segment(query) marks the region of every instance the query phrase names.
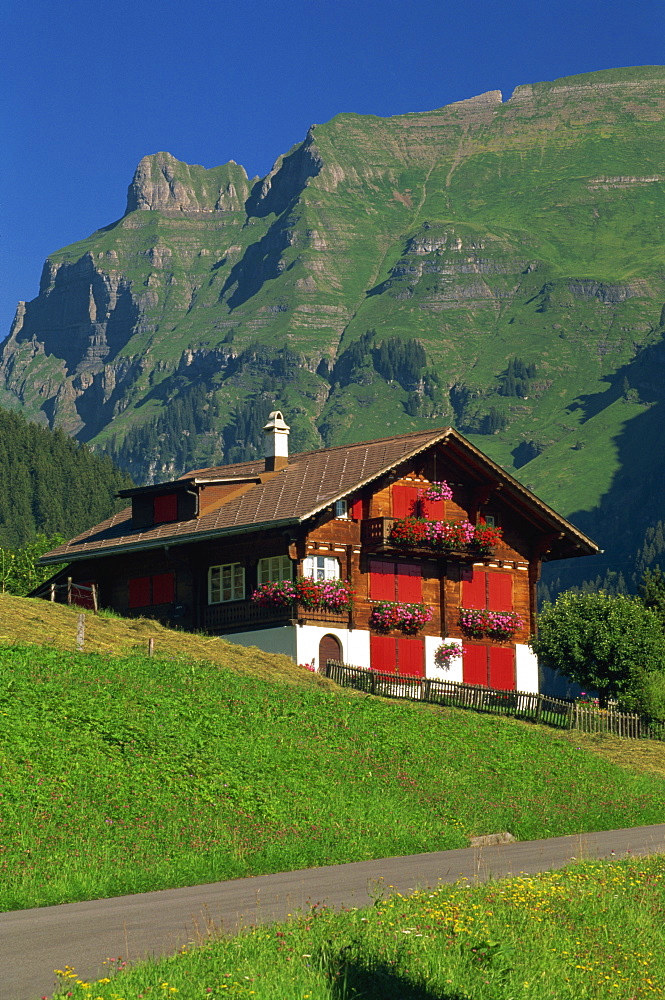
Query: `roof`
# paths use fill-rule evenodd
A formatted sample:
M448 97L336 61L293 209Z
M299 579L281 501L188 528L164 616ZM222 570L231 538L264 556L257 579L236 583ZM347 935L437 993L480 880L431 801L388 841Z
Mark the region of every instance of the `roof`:
M540 528L566 540L571 555L593 554L599 551L595 543L545 504L475 447L451 426L370 441L332 447L290 456L286 466L273 473L265 473L263 459L190 471L171 486L217 481L245 483L245 490L211 512L189 520L159 524L148 528L131 528L131 508L126 509L43 556L40 561L47 564L65 562L135 550L142 550L234 535L279 526L297 525L319 513L338 499L345 498L438 442L451 448L451 456L475 473L480 481L490 479L502 487L504 496L509 496ZM138 490L126 490L120 495L134 495Z

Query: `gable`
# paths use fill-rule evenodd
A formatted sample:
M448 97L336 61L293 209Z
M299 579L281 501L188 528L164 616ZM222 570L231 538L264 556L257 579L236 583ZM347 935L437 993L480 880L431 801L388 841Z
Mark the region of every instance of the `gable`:
M359 513L361 500L381 494L390 498L383 516L404 516L420 487L439 478L451 478L466 492L466 507L472 520L492 503L511 513L509 519L530 525L530 531L543 537L542 557L561 558L598 552L594 543L548 507L450 427L290 456L288 464L276 472L265 473L258 462L195 471L170 484L122 491L144 515L134 520L126 510L42 557L43 563L56 563L115 552L158 547L218 537L250 533L272 527L304 524L322 514L340 499L349 499ZM165 498L175 493L177 497L177 521L156 520L155 515L171 514L174 501ZM152 521L146 515L150 504Z

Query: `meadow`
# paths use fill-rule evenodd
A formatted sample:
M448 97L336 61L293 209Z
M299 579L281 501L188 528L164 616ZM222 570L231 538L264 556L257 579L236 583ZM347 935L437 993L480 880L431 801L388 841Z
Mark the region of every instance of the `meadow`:
M316 866L469 846L471 836L508 831L521 840L661 822L665 775L652 766L624 766L581 744L576 734L562 734L514 720L373 697L333 685L285 660L215 641L217 661L129 653L76 653L28 644L0 644L0 786L3 820L0 830L0 909L11 910ZM42 613L46 602L22 602Z
M665 996L665 954L660 946L665 905L665 858L656 856L612 862L578 863L566 869L532 877L526 875L477 886L461 883L405 897L399 894L376 899L374 907L337 913L316 907L286 923L258 927L231 938L219 938L165 960L119 969L122 962L109 962L108 974L96 982L81 981L73 969L61 970L61 989L55 996L77 1000L220 1000L227 997L278 1000L463 1000L639 1000Z

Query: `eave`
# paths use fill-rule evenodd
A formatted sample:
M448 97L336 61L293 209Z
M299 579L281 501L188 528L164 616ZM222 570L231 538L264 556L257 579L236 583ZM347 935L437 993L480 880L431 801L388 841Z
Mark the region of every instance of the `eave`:
M257 523L250 526L236 526L228 528L195 532L185 535L177 535L134 543L125 543L85 552L80 552L73 554L62 554L55 558L44 556L39 559L39 563L43 565L56 565L60 563L68 563L79 562L114 555L160 549L168 549L177 545L185 545L203 540L211 540L229 537L294 525L299 525L302 519L290 518Z

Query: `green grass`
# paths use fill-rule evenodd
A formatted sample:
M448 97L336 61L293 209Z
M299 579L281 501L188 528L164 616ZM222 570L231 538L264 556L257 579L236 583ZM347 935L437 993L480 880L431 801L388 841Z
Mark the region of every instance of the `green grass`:
M603 1000L643 1000L665 996L665 953L660 945L665 904L665 857L580 863L566 869L534 877L527 875L473 887L463 883L405 897L397 894L376 901L374 908L336 913L316 907L285 923L268 925L192 948L178 956L114 973L119 963L109 963L109 975L94 983L81 982L74 970L62 970L62 990L55 995L79 1000L124 1000L253 998L257 1000L441 1000Z
M209 640L218 662L183 658L188 637L181 635L182 647L169 658L142 655L79 654L29 645L0 645L0 785L4 817L0 835L0 909L12 909L109 896L315 866L468 846L471 836L508 830L520 840L661 822L665 777L652 771L633 772L549 730L511 720L410 703L394 702L340 689L293 666L289 675L278 656L271 676L267 655ZM120 624L105 618L99 628L118 629ZM253 657L258 670L272 679L252 675ZM223 648L236 669L224 666ZM193 649L205 641L193 636Z

